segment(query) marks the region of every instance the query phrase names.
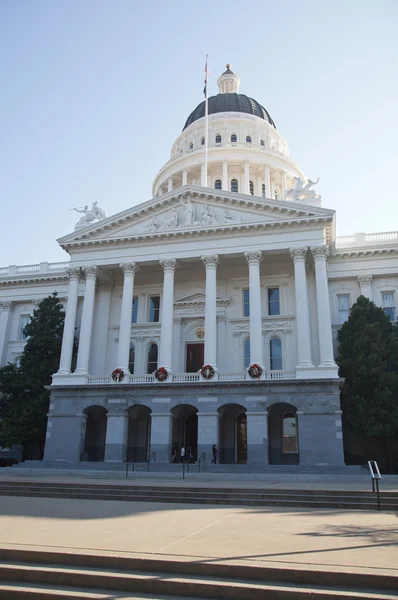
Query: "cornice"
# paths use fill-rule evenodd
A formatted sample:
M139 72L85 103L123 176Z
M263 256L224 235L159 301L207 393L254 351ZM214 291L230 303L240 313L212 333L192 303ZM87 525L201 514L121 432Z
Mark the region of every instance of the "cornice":
M373 247L371 248L367 247L365 248L333 250L329 257L329 261L336 259L348 259L357 258L359 259L365 257L368 259L378 258L381 256L398 256L398 247Z
M35 275L30 277L25 275L21 277L16 276L11 278L3 279L0 278L0 286L15 285L20 285L24 284L45 282L69 280L69 275L65 272L66 273L61 274L46 276Z

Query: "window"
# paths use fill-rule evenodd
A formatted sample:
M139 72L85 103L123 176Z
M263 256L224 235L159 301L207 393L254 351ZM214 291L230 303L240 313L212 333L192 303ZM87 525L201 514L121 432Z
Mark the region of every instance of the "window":
M220 190L222 189L222 181L219 179L218 178L215 182L215 189Z
M244 289L243 292L243 316L245 317L249 317L250 315L250 298L249 289Z
M272 371L277 370L282 370L282 344L280 338L272 338L270 342L270 368Z
M238 192L239 190L238 180L236 179L232 179L231 182L231 192Z
M266 188L265 184L262 184L262 197L265 197L266 195Z
M189 145L189 150L193 150L194 145L193 145L192 141Z
M264 140L260 140L260 145L264 147L265 145L265 144Z
M159 322L160 306L160 296L150 296L149 299L149 322Z
M138 311L138 297L133 297L132 310L131 322L134 324L137 323Z
M248 368L250 365L250 339L246 339L244 343L244 369L248 369Z
M215 143L217 144L221 144L222 140L221 135L219 134L217 134L215 138Z
M342 295L338 295L338 307L339 323L342 324L348 319L350 310L349 294L346 294Z
M148 346L147 359L147 374L151 374L152 373L157 369L158 357L158 347L156 343L151 343L149 347Z
M280 315L280 299L279 288L277 287L275 288L268 288L268 315L272 316L273 315Z
M204 145L205 143L205 137L202 137L201 140L201 145Z
M246 136L246 143L250 143L251 145L252 141L252 138L250 136Z
M236 134L232 134L231 137L231 143L237 143L237 138Z
M394 292L382 292L382 303L384 311L391 321L395 321L396 319L396 315L394 297Z
M278 191L276 188L274 191L274 199L278 200Z
M286 413L283 417L282 423L283 443L283 453L298 453L297 427L297 421L296 416L292 413Z
M24 333L24 329L30 320L30 315L21 315L20 319L18 337L19 340L26 340L28 336Z
M129 363L128 365L129 369L129 373L134 374L135 353L135 351L134 345L133 345L130 346L129 357Z
M254 185L253 181L250 180L249 183L249 190L251 195L254 195Z

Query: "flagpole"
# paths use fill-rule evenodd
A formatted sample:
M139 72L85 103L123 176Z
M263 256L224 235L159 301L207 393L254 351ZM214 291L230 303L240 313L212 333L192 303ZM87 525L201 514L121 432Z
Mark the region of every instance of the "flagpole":
M204 169L204 181L202 181L202 186L207 188L208 182L208 54L206 54L205 80L205 146Z

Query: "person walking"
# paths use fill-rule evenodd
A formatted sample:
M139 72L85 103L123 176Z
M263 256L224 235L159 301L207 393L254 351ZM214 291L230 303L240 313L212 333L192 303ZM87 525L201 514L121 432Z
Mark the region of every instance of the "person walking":
M212 464L217 464L217 456L219 453L218 449L217 448L215 443L212 447L212 451L213 457Z
M180 454L181 458L181 462L184 463L185 461L185 449L182 445Z

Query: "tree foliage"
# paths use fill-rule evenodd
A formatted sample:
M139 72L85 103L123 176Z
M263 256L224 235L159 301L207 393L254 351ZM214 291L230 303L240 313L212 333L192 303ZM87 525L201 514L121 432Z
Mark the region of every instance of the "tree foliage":
M398 330L392 324L384 311L364 296L360 296L352 308L348 319L342 326L338 333L339 349L338 361L340 368L339 375L345 379L342 395L343 416L352 431L371 437L381 436L390 437L398 433Z
M45 387L51 385L51 376L58 370L64 322L64 311L55 293L40 302L31 319L24 328L24 332L28 337L18 366L10 363L0 369L0 439L3 446L23 445L25 447L33 447L40 448L44 446L50 391Z

